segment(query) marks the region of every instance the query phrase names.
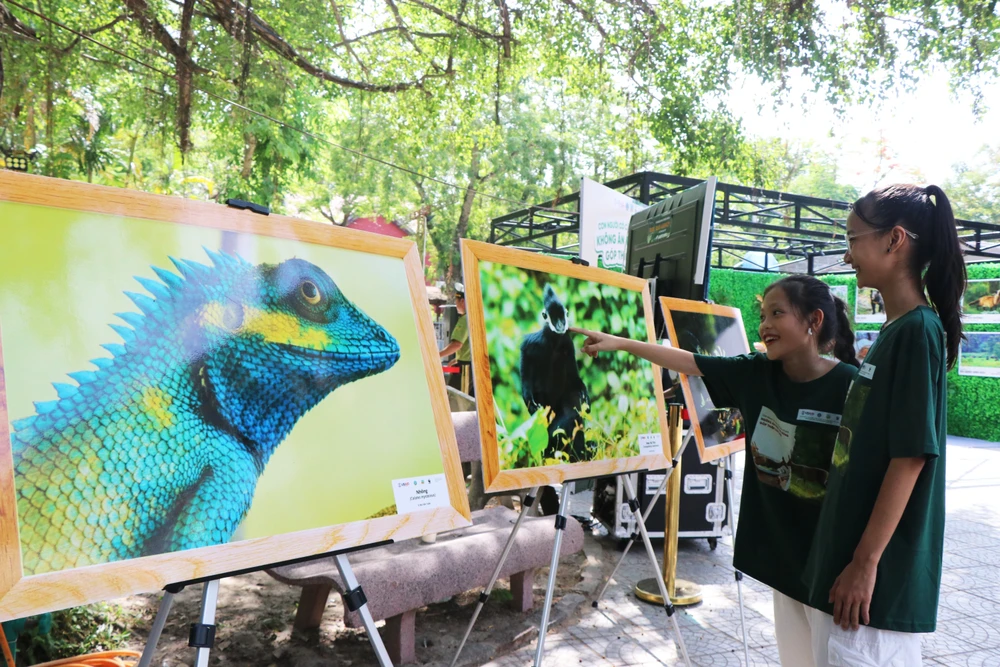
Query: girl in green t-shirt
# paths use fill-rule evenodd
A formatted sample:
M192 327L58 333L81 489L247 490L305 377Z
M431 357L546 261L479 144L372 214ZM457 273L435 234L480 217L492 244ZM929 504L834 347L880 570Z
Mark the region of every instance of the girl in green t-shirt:
M812 602L830 614L829 662L834 665L920 665L920 634L935 631L942 565L944 527L947 372L956 362L962 337L960 306L966 283L966 271L952 210L944 192L936 186L892 185L872 191L856 201L847 220L847 251L844 261L856 270L858 287L879 290L887 320L849 391L807 576Z
M827 476L847 391L857 372L853 336L846 306L824 283L810 276L791 276L772 284L763 295L759 331L767 353L730 357L712 357L593 332L575 330L588 336L582 350L592 356L604 351L627 351L662 367L689 375L692 382L703 383L716 407L740 409L746 425L747 452L734 556L734 568L774 588L775 630L782 664L788 667L812 667L817 646L829 635L815 635L811 620L824 614L807 606L809 595L803 576L826 487ZM831 349L839 361L822 356Z

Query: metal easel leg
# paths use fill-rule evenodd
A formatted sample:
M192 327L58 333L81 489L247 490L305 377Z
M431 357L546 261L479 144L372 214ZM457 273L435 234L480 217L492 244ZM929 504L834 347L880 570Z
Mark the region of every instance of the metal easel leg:
M645 526L639 511L639 504L631 480L627 475L623 477L630 506L638 520L639 532L656 575L657 583L664 602L665 611L672 624L677 644L680 649L683 660L686 667L691 667L691 663L683 640L675 613L675 609L667 590L666 584Z
M555 585L563 532L567 523L566 514L569 498L573 491L574 482L564 482L558 513L555 520L556 533L555 533L553 553L551 561L544 605L540 624L538 641L534 663L535 667L541 667L544 654L544 649Z
M192 624L189 637L189 646L196 648L196 658L195 667L208 667L210 651L214 644L215 634L215 621L219 584L219 580L215 579L205 583L203 589L200 619L198 623Z
M693 435L693 431L689 431L672 463L671 468L665 473L664 478L641 518L644 525L659 499L664 492L670 477L677 468L677 464ZM599 603L605 594L613 578L624 561L632 546L640 537L639 532L633 532L616 565L592 603L593 608L598 608Z
M175 589L171 586L164 588L164 593L157 614L155 618L142 654L136 667L150 667L159 640L161 636L171 609L173 600L179 589Z
M728 523L733 536L735 546L736 527L734 522L733 505L735 497L734 492L733 469L733 456L731 453L726 460L725 472L724 472L729 500L727 507L728 519ZM743 574L734 567L735 578L737 585L738 598L743 644L746 664L750 665L748 637L745 619L742 584Z
M367 605L367 601L362 589L356 578L345 554L337 554L334 559L341 577L348 592L344 597L349 610L358 612L361 617L369 639L381 667L392 667L392 664Z
M451 667L455 667L462 651L487 600L499 576L503 566L515 542L515 539L524 518L532 512L538 496L539 487L533 487L522 501L521 510L509 536L489 583L480 594L475 610L459 646L451 663Z

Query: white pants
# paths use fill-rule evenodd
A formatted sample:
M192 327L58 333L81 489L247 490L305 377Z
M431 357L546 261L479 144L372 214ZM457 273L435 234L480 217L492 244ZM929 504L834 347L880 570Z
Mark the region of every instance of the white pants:
M833 616L803 604L778 592L773 590L775 630L780 659L782 667L921 667L921 634L895 632L862 626L857 630L844 630L833 624Z

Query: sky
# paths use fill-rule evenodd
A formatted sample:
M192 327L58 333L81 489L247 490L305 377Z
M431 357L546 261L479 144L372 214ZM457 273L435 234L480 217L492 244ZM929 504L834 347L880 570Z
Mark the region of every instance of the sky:
M880 136L886 143L894 166L879 182L917 181L926 184L941 184L950 176L956 163L975 163L977 151L985 144L1000 146L1000 82L984 87L984 114L977 118L973 112L971 94L951 92L947 72L937 71L925 77L913 93L903 92L877 106L856 106L849 108L842 118L838 118L825 100L815 99L813 103L786 103L775 111L769 89L750 79L734 86L730 99L731 108L741 115L747 132L758 137L783 137L798 143L811 143L839 158L838 180L854 185L863 191L875 187L879 170L878 143ZM810 90L805 80L793 81L787 100L799 100Z

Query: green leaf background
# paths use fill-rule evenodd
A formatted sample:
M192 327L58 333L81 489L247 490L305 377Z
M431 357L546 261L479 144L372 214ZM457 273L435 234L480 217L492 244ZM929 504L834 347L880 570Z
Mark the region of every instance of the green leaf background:
M521 396L520 365L520 345L525 336L541 328L542 297L546 283L551 285L568 310L571 325L639 340L647 340L647 328L641 293L551 273L537 272L492 262L479 262L485 325L496 414L501 470L567 463L564 451L546 452L548 418L543 410L529 414ZM584 338L577 336L575 340L579 370L590 396L591 404L581 412L592 460L638 456L638 435L660 432L652 364L625 353L604 353L594 360L579 351Z

